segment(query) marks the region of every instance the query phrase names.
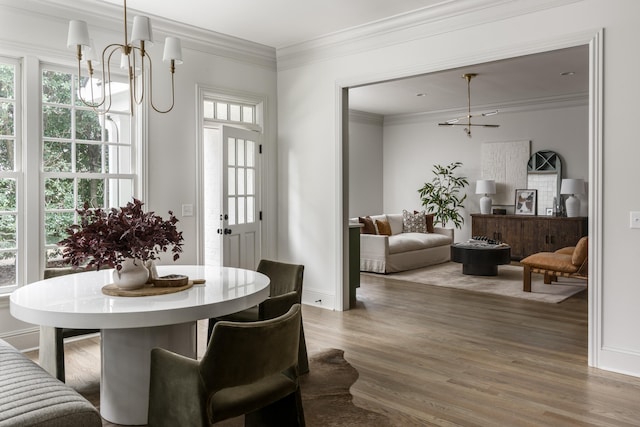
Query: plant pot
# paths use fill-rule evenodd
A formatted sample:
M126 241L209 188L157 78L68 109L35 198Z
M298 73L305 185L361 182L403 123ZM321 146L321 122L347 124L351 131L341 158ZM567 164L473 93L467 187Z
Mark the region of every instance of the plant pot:
M149 275L149 271L143 262L138 259L128 258L123 261L121 270L113 270L113 283L120 289L132 290L142 288L147 282Z

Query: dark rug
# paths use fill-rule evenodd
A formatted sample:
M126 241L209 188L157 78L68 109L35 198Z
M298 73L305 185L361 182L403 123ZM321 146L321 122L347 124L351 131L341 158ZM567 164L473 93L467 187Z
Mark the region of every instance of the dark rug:
M306 425L312 427L384 427L392 425L390 420L384 415L355 406L352 401L353 397L350 393L349 388L358 379L359 373L343 357L344 351L336 349L328 349L310 356L310 372L300 378L301 388ZM215 424L221 427L244 426L243 416Z

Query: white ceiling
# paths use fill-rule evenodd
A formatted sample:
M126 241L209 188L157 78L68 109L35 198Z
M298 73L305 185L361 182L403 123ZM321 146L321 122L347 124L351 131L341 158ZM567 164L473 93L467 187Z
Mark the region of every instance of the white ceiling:
M350 108L385 115L467 109L467 82L461 77L463 73L479 73L471 82L471 107L495 109L529 100L586 95L588 91L588 47L581 47L528 56L435 73L419 77L357 88L350 90ZM463 0L189 0L182 0L177 3L159 0L127 0L129 15L144 14L154 15L277 48L287 47L326 35L418 10ZM89 4L98 1L122 6L123 0L75 0ZM561 77L561 72L575 72L573 76ZM416 93L426 93L424 97L417 97Z
M181 0L177 2L162 0L127 0L128 9L167 18L209 30L233 36L276 48L281 48L353 27L438 4L449 3L454 0ZM122 5L122 0L101 0L107 3Z

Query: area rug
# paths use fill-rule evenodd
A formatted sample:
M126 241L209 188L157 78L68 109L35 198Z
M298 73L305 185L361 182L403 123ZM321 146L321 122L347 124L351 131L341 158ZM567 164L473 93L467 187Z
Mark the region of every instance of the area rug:
M403 272L387 274L383 277L399 280L419 283L494 294L543 302L550 303L559 303L581 291L586 289L586 282L578 279L562 278L550 285L543 284L543 275L537 274L532 274L532 292L523 292L523 267L515 265L504 265L498 266L498 276L475 276L462 274L462 264L451 262ZM381 276L380 274L370 273L361 273L372 276Z
M350 387L357 379L360 374L343 357L343 350L331 349L316 353L309 358L310 372L300 378L302 398L306 425L312 427L380 427L393 425L389 419L384 415L355 406L352 402L353 398L349 391ZM217 423L217 427L229 427L244 426L243 416Z

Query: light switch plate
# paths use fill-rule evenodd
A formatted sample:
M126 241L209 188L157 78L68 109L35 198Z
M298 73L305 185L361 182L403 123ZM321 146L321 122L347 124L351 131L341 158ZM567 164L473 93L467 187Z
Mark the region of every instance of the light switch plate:
M630 214L630 228L640 228L640 211L631 211Z
M182 207L182 216L184 217L193 216L193 205L191 204L183 204Z

